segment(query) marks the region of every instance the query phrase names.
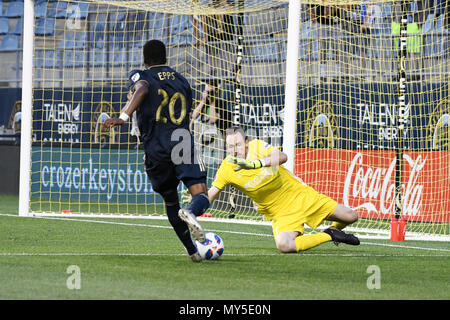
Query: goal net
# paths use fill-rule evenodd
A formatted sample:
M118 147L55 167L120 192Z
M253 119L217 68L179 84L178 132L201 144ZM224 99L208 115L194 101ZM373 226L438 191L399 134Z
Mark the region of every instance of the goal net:
M34 30L31 170L29 212L35 214L95 215L133 217L157 217L165 215L163 199L154 192L145 172L139 132L133 121L105 132L101 124L106 118L118 116L127 99L127 73L134 69L143 69L142 46L150 38L164 41L168 51L168 64L187 78L192 87L194 100L191 128L195 141L207 167L209 187L225 154L223 134L225 128L233 124L242 125L250 139L258 138L283 149L283 136L295 136L294 150L282 150L295 156L293 172L310 186L358 212L360 219L354 226L366 232L388 233L392 218L407 219L407 235L449 235L450 203L450 185L448 76L447 13L443 8L421 8L416 2L354 1L302 1L298 24L299 43L292 46L300 51L294 65L297 69L296 114L285 114L285 103L287 59L289 2L267 0L99 1L35 1ZM215 218L224 218L230 221L264 221L252 201L234 188L224 190L208 212ZM284 119L297 119L294 132L284 131Z

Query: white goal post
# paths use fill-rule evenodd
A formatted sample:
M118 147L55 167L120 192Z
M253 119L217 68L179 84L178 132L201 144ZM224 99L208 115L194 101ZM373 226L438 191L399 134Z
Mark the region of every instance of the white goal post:
M22 85L22 122L21 133L20 156L20 174L19 197L19 215L24 216L30 215L30 188L31 166L32 115L33 93L33 68L34 46L34 0L24 0L24 15L23 50L23 62Z

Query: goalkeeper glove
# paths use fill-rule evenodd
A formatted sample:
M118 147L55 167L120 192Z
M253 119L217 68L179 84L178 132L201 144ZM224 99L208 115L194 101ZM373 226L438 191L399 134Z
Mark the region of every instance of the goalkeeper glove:
M190 204L192 200L192 196L188 189L181 191L181 202L184 204Z
M231 157L229 160L230 163L238 164L239 165L234 168L234 172L243 169L256 169L260 168L264 166L264 161L259 159L252 160L248 160L235 157Z

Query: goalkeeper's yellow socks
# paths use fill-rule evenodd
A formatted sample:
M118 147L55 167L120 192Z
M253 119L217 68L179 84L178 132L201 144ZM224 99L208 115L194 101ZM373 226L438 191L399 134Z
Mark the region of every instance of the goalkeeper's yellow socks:
M317 246L323 243L331 241L332 239L330 235L322 232L321 233L302 235L295 238L295 243L297 252L302 251L304 251Z
M331 226L337 228L335 229L341 230L345 228L348 224L340 222L333 222Z

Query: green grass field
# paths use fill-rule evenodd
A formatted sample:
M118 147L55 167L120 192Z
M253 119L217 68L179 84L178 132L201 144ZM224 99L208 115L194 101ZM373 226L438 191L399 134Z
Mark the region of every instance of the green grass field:
M361 299L421 299L446 300L450 298L449 283L450 247L448 243L415 241L393 242L386 240L362 239L361 245L357 247L327 243L300 254L281 254L276 250L270 227L208 222L203 223L206 230L215 232L222 236L225 244L225 253L218 261L206 261L196 264L190 261L167 220L76 218L27 218L17 217L18 197L0 196L0 299L153 299L236 300ZM73 273L67 273L69 266L78 266L80 289L69 289L67 284ZM376 275L380 288L371 287Z

